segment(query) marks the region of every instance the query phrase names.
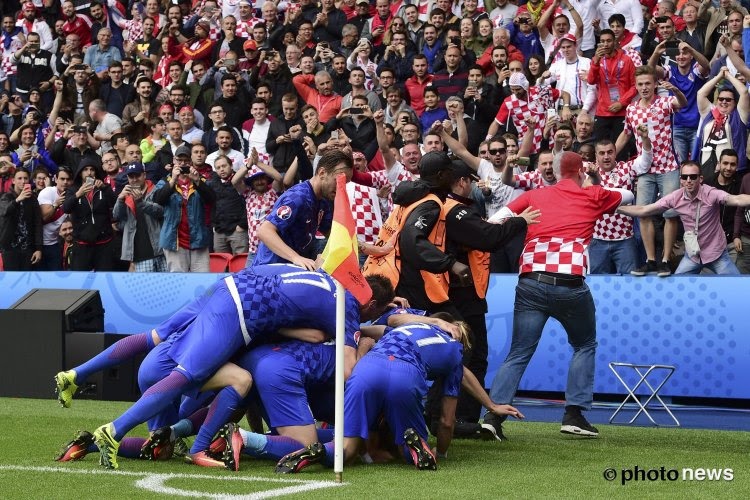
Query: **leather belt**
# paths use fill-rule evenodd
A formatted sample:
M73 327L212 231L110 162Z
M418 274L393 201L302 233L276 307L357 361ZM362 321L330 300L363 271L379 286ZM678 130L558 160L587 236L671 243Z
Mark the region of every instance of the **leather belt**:
M577 288L583 286L585 282L583 277L570 275L572 276L569 278L563 278L544 273L536 272L529 272L521 275L520 277L531 279L538 282L556 286L562 286L572 288Z

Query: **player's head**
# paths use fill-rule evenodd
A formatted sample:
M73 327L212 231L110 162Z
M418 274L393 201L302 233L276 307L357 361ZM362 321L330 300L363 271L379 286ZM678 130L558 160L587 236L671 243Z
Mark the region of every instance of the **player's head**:
M574 180L580 185L585 177L582 157L576 153L567 151L557 155L556 155L553 163L553 167L556 177L561 180L566 179Z
M372 298L365 304L360 306L360 317L361 321L369 321L379 317L393 300L395 294L393 286L390 280L382 275L374 274L366 277L366 280L372 291Z
M345 152L337 149L332 149L324 152L318 163L314 178L318 187L316 190L321 197L332 201L335 199L336 191L336 177L340 174L345 174L347 183L351 180L353 173L353 160L351 154Z
M470 327L466 322L457 320L449 313L445 312L439 312L431 315L430 317L444 320L458 327L460 336L459 340L462 344L465 350L471 349L471 339L472 333Z

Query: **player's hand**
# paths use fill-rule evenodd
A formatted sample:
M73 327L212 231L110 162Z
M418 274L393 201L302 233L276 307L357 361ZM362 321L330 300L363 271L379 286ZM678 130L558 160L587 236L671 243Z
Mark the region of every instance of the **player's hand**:
M315 271L317 268L316 262L312 260L298 255L290 261L291 263L298 266L310 271Z
M505 415L509 415L514 417L518 419L524 419L525 417L519 410L514 407L510 405L505 405L493 404L488 410L493 414L502 416Z
M527 225L537 224L542 221L538 220L541 215L541 211L538 209L534 209L533 207L529 206L521 213L518 216L522 218L526 221Z
M390 307L408 308L411 306L410 305L407 299L403 297L395 296L389 306Z
M471 278L468 266L460 262L456 261L451 268L451 273L458 278L460 286L467 286L471 285Z
M446 333L450 335L454 340L461 341L461 330L456 324L439 319L435 319L435 325Z
M743 253L743 246L742 242L740 238L734 238L733 242L735 250L739 253Z

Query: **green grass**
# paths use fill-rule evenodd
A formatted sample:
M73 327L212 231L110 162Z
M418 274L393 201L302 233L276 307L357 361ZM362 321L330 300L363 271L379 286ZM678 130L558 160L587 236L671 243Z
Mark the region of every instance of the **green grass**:
M344 486L300 493L299 498L467 498L618 498L648 497L671 498L750 498L750 433L737 432L609 426L600 426L601 439L578 439L559 434L559 424L511 422L505 428L510 440L502 443L454 441L447 460L441 461L437 472L420 472L403 464L375 465L355 465L344 469ZM120 471L144 475L78 474L54 471L7 470L6 466L59 467L65 470L100 471L97 454L78 462L61 464L52 461L53 454L80 429L91 430L117 416L128 404L75 400L71 409L61 409L54 400L7 399L0 399L0 495L6 499L77 498L164 498L168 496L136 487L136 482L150 474L195 474L207 477L168 479L164 487L203 492L210 495L240 495L294 485L259 481L244 481L227 479L251 476L277 480L271 462L244 459L239 473L186 465L177 460L153 463L120 458ZM681 472L683 467L732 468L734 481L665 481L620 483L620 470L636 467L676 469ZM333 472L314 465L299 475L280 478L331 481ZM610 482L603 480L603 471L610 467L617 471L617 480ZM145 436L145 427L140 427L130 435Z

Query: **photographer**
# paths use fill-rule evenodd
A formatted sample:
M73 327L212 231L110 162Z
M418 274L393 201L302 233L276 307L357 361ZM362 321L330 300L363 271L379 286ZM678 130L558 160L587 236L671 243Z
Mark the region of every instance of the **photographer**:
M21 96L24 101L28 101L28 94L32 88L39 88L40 92L44 95L51 89L56 78L51 67L52 54L48 51L40 48L40 37L38 33L33 32L28 34L26 42L22 47L12 54L9 63L17 65L17 75L16 90L17 94Z
M215 194L206 184L196 168L192 165L190 148L181 145L174 154L174 164L170 176L160 181L156 186L153 201L164 207L164 218L159 239L159 246L164 250L168 272L209 272L209 247L211 240L211 233L206 221L207 207L215 202Z

